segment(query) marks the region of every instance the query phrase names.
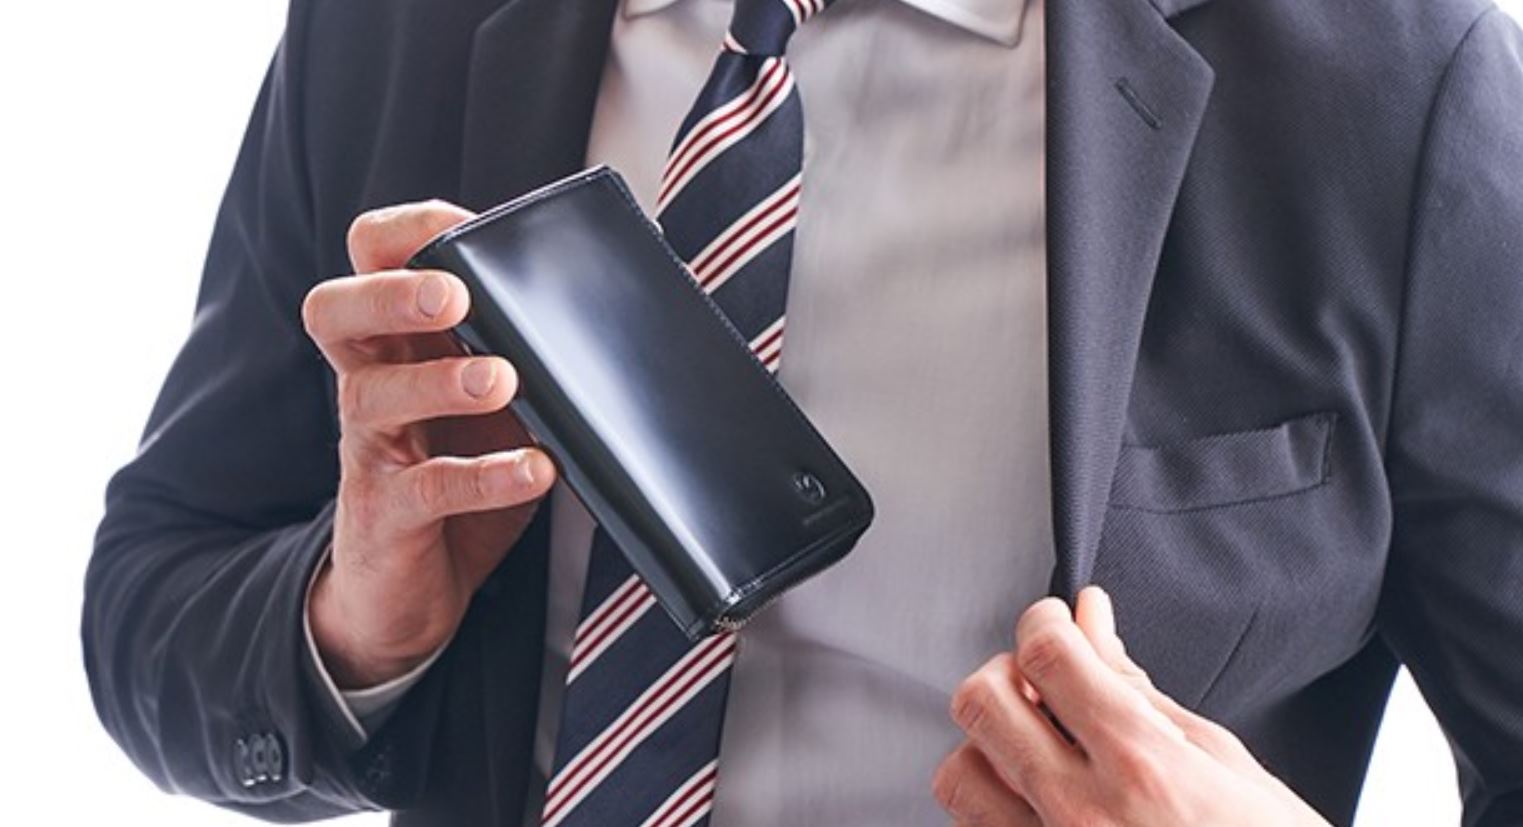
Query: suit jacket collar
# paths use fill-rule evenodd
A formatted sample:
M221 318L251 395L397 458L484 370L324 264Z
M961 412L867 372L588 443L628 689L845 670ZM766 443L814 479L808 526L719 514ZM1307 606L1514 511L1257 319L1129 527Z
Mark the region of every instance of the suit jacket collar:
M1213 82L1211 67L1169 25L1167 17L1211 0L1047 0L1047 170L1052 482L1057 563L1052 588L1069 597L1090 580L1118 453L1145 312L1166 231ZM461 198L469 207L483 208L582 168L617 0L509 0L477 29L471 61L462 162Z
M897 0L953 26L1008 47L1013 47L1019 43L1026 6L1031 0ZM681 0L623 0L624 15L636 16L658 12Z

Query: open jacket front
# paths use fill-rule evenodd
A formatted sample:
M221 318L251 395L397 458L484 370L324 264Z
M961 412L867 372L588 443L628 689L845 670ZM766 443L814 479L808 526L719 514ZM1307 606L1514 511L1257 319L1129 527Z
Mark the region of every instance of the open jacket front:
M1408 664L1457 749L1469 825L1523 821L1523 163L1523 36L1501 13L1477 0L1401 0L1356 4L1258 0L1048 0L1049 325L1056 594L1096 581L1114 594L1123 638L1164 691L1235 730L1268 766L1335 822L1349 822L1396 664ZM106 727L160 785L274 820L301 820L374 807L399 809L399 825L517 824L542 793L530 770L545 614L547 508L482 591L449 649L383 729L361 745L314 674L301 627L305 587L328 542L338 472L333 391L327 369L301 330L298 307L313 283L349 269L343 241L352 216L378 205L443 196L480 209L582 167L615 0L295 1L216 226L194 328L162 391L139 456L114 480L89 575L83 635L95 699ZM280 741L289 761L279 780L246 788L239 782L235 744L258 735Z

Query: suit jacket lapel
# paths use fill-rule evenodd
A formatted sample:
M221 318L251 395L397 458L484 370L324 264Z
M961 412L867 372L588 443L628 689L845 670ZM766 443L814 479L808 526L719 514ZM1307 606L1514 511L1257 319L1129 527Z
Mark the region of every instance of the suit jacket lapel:
M1146 0L1047 0L1048 64L1048 219L1051 440L1055 539L1058 549L1053 591L1068 598L1089 581L1119 448L1145 310L1166 230L1214 78L1209 65L1171 28L1162 12Z
M479 27L473 43L465 113L461 198L467 207L482 209L584 168L588 135L618 0L509 0Z
M471 49L464 118L459 199L463 205L480 211L582 168L617 0L507 0L476 29ZM536 719L537 680L524 687L523 672L539 667L543 629L549 508L542 509L522 547L505 564L517 578L511 586L492 587L508 592L492 603L491 628L514 630L478 638L477 657L462 661L481 672L481 691L489 701L481 704L480 741L464 735L462 754L479 756L479 777L463 783L444 782L452 800L443 807L450 816L479 824L516 824L522 816L526 796L533 800L542 793L530 783L530 751ZM527 648L504 649L506 639L527 642Z

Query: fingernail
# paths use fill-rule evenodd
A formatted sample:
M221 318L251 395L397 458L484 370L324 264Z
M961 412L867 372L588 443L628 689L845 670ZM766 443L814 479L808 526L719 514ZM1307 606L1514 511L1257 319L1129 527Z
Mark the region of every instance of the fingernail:
M430 276L420 285L417 296L417 306L420 312L431 318L437 316L444 308L449 296L448 286L443 279L437 276Z
M494 364L486 359L472 362L463 369L461 377L462 386L466 393L475 398L482 398L489 394L495 385L496 377L496 370Z
M525 453L516 464L516 472L519 483L526 487L535 485L536 480L548 474L549 470L546 466L548 460L542 455L536 452L531 451Z

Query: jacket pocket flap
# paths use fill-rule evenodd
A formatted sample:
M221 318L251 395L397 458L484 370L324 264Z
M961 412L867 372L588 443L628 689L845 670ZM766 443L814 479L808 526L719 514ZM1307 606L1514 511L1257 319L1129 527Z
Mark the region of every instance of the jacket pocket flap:
M1328 479L1332 429L1337 415L1329 411L1300 416L1269 428L1213 435L1179 442L1150 446L1123 444L1110 495L1111 506L1149 511L1175 512L1234 505L1285 496L1321 485Z

